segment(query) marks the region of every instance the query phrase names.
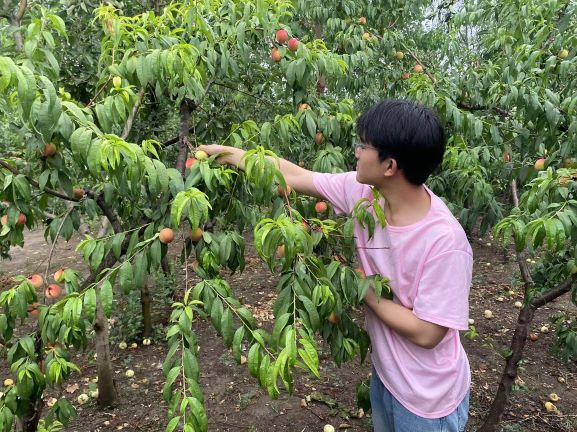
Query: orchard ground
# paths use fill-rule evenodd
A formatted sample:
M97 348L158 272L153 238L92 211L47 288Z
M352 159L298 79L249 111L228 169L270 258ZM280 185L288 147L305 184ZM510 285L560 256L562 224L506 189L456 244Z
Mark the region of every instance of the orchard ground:
M237 364L210 323L198 316L193 327L200 341L199 362L210 431L322 431L324 425L330 423L338 430L371 431L370 415L358 418L355 386L370 373L370 360L360 366L358 360L339 368L331 360L327 345L321 345L321 380L315 379L301 372L296 375L294 396L289 396L283 392L278 400L272 401L250 375L246 366ZM145 346L138 340L135 348L119 349L119 338L113 329L112 355L120 397L115 409L99 410L93 398L81 406L78 402L78 396L93 389L96 372L92 349L75 354L74 360L83 372L75 375L61 388L49 389L45 398L66 396L77 407L78 417L64 430L81 432L122 430L127 431L164 431L167 419L167 407L162 397L164 378L161 368L166 352L161 332L157 331L150 346ZM480 238L471 238L475 256L474 276L470 299L470 317L474 319L478 335L473 341L461 335L472 367L472 390L469 431L479 426L489 407L501 377L504 363L502 356L508 348L518 313L514 303L523 299L513 252L502 250L490 237ZM541 327L549 325L551 316L571 305L566 296L537 311L532 330L538 337L536 341L528 341L518 380L501 424L502 431L576 431L577 425L577 369L575 364L566 365L552 353L555 337L552 332L541 332ZM272 328L272 312L277 275L272 275L249 246L247 253L245 272L227 277L236 294L247 304L264 328ZM44 273L49 246L44 240L42 229L26 233L24 249L12 248L12 261L1 261L0 287L10 283L9 277L18 274ZM81 263L81 258L74 250L79 237L75 237L69 243L58 242L49 271L49 284L56 269ZM159 298L161 289L151 291L155 297L155 325L158 330L166 323L171 302ZM191 270L177 265L178 297L183 291L186 274L189 286L198 281ZM123 296L119 293L113 318L117 325L130 319L123 312L130 310ZM556 412L547 412L543 407L552 392L559 396ZM169 249L176 254L183 237L181 233ZM10 376L6 364L0 364L0 379ZM484 318L485 309L492 310L492 319ZM131 379L125 375L129 368L136 372ZM362 311L355 311L356 319L362 320ZM247 245L252 239L246 235ZM30 318L30 329L35 324Z

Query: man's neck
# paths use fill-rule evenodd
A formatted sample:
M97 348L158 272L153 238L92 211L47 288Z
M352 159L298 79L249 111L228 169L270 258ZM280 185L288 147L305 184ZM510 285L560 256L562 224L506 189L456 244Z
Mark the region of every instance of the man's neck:
M398 182L395 184L390 184L378 189L385 199L385 205L384 207L387 223L393 226L407 226L418 222L426 216L431 206L431 199L429 194L423 185L417 186L404 182Z

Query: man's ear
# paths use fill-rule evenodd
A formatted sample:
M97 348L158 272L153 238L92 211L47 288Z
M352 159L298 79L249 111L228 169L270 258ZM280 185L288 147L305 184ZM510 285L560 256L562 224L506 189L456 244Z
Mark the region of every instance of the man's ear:
M398 169L397 161L393 158L387 158L382 162L384 167L384 173L385 177L393 176L397 173Z

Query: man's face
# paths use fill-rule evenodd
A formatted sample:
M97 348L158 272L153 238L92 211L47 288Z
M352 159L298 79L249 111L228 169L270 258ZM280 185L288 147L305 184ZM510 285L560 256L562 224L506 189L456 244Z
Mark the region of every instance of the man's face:
M355 156L357 160L356 171L356 178L358 182L378 187L383 185L383 183L386 179L385 171L387 167L390 163L390 159L386 158L383 162L379 158L378 150L370 144L361 142L359 142L355 148Z

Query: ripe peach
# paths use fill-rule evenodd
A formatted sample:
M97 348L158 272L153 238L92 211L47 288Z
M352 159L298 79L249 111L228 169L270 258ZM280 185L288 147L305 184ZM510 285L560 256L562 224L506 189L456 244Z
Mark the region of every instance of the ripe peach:
M410 74L407 72L406 72L402 74L401 77L404 80L406 80L410 78Z
M299 105L298 110L299 112L303 112L310 109L310 105L307 104L307 103L303 103Z
M327 318L328 321L332 324L337 324L339 320L339 319L335 312L334 311L330 313L330 314Z
M49 143L45 145L43 151L43 156L46 157L52 157L56 152L56 147L53 143Z
M187 169L191 169L191 168L197 161L197 159L195 158L188 158L185 163L186 170Z
M44 282L42 276L41 276L38 274L33 274L27 278L30 283L36 288L38 289L38 288L42 287L42 286Z
M7 223L7 215L3 215L0 219L0 224L2 225L6 225Z
M20 213L17 220L16 225L19 226L23 226L26 222L26 216L24 214Z
M287 45L289 50L294 52L298 49L299 43L299 39L294 37L290 39L289 40Z
M64 276L64 268L60 268L55 272L53 276L55 281L59 283L61 283L65 281Z
M271 59L275 62L280 62L282 58L282 55L280 51L276 48L272 48L271 53Z
M529 333L528 337L530 341L534 342L538 340L539 337L538 334L531 332L533 333Z
M279 245L276 250L276 254L278 258L283 258L285 255L285 245L283 244L284 245Z
M360 18L359 16L358 23L361 25L366 25L367 22L366 17L362 16Z
M326 202L322 201L318 201L315 205L315 211L318 213L324 213L327 211L328 207Z
M171 243L174 239L174 233L172 229L170 228L163 228L159 233L159 239L162 243L167 244Z
M85 192L83 188L73 188L73 197L79 200L83 198L85 194Z
M544 169L545 165L545 159L543 158L538 158L534 165L535 170L540 171Z
M421 73L423 72L423 68L421 64L415 64L413 68L413 71L417 73Z
M189 237L193 242L197 242L201 240L203 236L204 231L199 227L195 228L197 229L191 230Z
M509 153L507 152L506 151L503 155L503 161L506 162L510 162L511 158Z
M47 298L59 298L62 293L62 289L59 285L55 284L50 284L45 291L45 294Z
M324 138L322 132L317 132L315 136L315 141L317 145L320 145L323 141Z
M358 274L360 278L366 278L366 274L363 268L361 267L357 267L355 270L357 274Z
M276 41L281 44L284 44L289 38L288 32L284 29L278 29L276 33Z

